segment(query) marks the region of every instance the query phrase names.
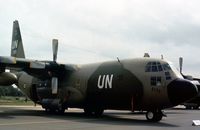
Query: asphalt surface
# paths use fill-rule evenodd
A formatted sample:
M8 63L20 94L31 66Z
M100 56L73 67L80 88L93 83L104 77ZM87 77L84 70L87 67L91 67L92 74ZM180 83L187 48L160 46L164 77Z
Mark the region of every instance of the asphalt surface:
M200 130L200 126L192 126L192 120L200 120L200 110L186 110L182 108L179 108L167 110L164 110L168 117L164 117L160 122L153 123L146 121L145 115L141 113L133 113L126 111L105 111L104 115L100 118L89 117L85 117L82 110L78 109L71 109L66 111L64 115L48 114L40 107L28 106L30 107L21 106L23 107L13 106L0 106L0 130L123 130L121 129L128 130L167 130L171 129L180 130Z

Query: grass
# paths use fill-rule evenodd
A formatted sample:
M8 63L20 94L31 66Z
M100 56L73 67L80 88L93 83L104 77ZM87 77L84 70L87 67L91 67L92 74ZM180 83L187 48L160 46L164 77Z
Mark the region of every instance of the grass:
M29 100L25 101L25 97L19 97L5 96L1 96L0 99L0 105L28 105L26 106L31 105L29 106L34 105L34 102L33 102Z

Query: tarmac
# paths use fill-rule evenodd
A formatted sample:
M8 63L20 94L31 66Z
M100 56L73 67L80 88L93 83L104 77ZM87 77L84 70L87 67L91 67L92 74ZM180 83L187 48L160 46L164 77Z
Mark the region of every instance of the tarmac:
M62 115L51 114L47 113L39 106L4 106L0 105L0 130L167 130L171 129L180 130L200 130L200 126L192 126L192 120L200 120L200 110L186 110L181 107L165 110L167 117L163 117L163 119L159 122L153 123L146 120L144 113L140 112L132 113L128 111L122 111L106 110L102 117L98 118L92 117L86 117L81 109L72 109L66 110L64 114Z

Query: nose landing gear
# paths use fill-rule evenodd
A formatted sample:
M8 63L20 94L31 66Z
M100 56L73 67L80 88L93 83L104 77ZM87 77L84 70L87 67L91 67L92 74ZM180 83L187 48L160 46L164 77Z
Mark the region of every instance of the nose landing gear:
M148 121L153 122L157 122L161 120L163 116L167 116L162 112L164 111L158 110L150 110L146 112L146 117Z

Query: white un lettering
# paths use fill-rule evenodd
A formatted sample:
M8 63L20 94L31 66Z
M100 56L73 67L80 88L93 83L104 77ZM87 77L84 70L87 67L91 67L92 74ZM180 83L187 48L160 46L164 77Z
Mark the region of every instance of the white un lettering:
M100 89L107 88L105 89L110 88L111 90L112 86L113 74L109 75L102 75L104 76L100 75L99 74L98 81L98 88Z

